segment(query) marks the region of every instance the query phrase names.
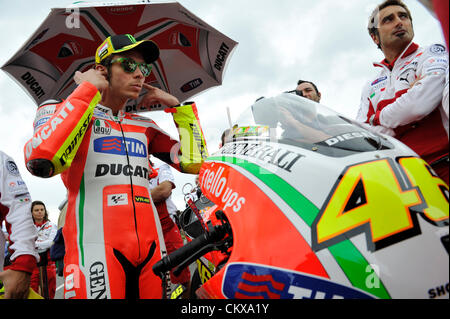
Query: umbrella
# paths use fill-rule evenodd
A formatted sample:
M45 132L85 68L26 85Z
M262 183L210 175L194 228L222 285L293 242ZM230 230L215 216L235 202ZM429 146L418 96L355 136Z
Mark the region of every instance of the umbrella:
M72 77L76 71L84 72L95 66L94 55L97 47L110 35L123 34L132 34L138 41L152 39L160 47L160 57L153 65L152 74L146 79L146 83L164 90L175 96L181 101L185 101L209 88L221 85L226 65L237 43L206 23L178 3L148 3L142 1L126 4L114 5L110 3L80 4L83 6L52 9L47 18L17 53L1 67L33 98L37 105L49 99L58 98L64 99L76 88ZM137 106L145 92L144 90L138 100L128 102L126 108L127 112L139 112L164 109L166 107L159 105L143 108Z

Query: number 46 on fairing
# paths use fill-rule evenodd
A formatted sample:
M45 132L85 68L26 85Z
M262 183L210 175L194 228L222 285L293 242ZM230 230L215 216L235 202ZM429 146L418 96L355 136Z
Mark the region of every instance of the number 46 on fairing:
M385 159L357 164L346 168L337 182L319 214L312 225L312 247L316 251L326 248L360 233L366 232L368 249L373 252L421 233L416 214L420 214L426 221L440 227L448 225L449 212L448 187L443 181L431 173L431 169L425 161L419 158L408 157L398 159L398 166L392 159Z

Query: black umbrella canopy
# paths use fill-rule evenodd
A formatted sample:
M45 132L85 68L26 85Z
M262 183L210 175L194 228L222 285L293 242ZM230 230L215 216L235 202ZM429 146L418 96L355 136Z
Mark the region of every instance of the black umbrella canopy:
M123 34L131 34L138 40L153 40L160 48L160 56L153 64L153 71L146 79L146 83L164 90L175 96L181 101L185 101L209 88L221 85L227 64L237 43L196 16L178 3L145 3L141 2L120 5L99 5L91 6L84 4L79 7L53 8L48 16L25 44L2 67L32 98L37 105L51 98L66 98L75 88L73 77L76 71L84 72L96 65L94 55L99 45L110 35ZM163 109L165 106L138 107L141 97L147 93L143 90L139 99L128 103L127 111L138 112Z

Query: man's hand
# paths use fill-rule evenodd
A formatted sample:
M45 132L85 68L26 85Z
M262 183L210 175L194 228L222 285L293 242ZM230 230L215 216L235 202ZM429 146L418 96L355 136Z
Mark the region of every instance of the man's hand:
M144 82L143 86L148 92L143 98L137 107L148 107L152 105L159 104L167 106L172 107L176 106L180 104L179 100L174 96L158 88L152 86Z
M280 122L291 127L296 127L299 123L299 121L295 119L293 115L288 110L283 107L279 107Z
M75 72L74 79L75 83L78 85L85 81L90 83L97 87L97 88L100 92L101 93L106 90L109 86L109 82L107 81L106 74L103 72L99 70L93 69L91 69L83 73L79 71Z
M294 130L298 132L302 138L298 140L310 143L316 143L327 139L331 137L331 136L321 131L303 123L296 119L288 110L283 107L279 107L279 113L280 117L279 119L281 123L288 126L290 130Z
M9 269L0 273L0 279L4 286L5 292L4 299L27 299L29 291L31 274L21 271L17 271Z
M154 203L157 203L165 201L171 194L172 193L172 189L175 188L173 183L169 181L164 181L151 190L151 196Z

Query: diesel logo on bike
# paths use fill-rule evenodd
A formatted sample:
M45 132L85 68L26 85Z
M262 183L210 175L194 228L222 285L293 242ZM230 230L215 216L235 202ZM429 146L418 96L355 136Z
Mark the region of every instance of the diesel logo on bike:
M106 281L103 263L99 262L94 262L89 269L90 273L89 279L90 285L90 293L92 298L99 299L107 299L106 290Z
M125 143L123 142L123 138L118 136L107 137L101 138L94 140L94 151L98 153L103 153L117 155L126 155L128 150L128 156L147 158L147 152L145 144L140 141L136 139L130 138L125 138Z

